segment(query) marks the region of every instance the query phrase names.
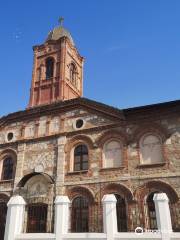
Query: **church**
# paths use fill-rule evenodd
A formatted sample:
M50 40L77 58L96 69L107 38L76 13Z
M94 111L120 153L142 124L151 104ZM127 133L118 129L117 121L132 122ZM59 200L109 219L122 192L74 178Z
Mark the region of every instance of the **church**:
M156 229L157 225L153 197L155 193L165 192L169 199L173 230L180 231L180 100L126 109L119 109L83 97L83 69L84 59L80 54L69 32L61 24L50 32L43 43L33 47L34 54L29 104L25 110L9 114L0 118L0 240L3 240L7 210L7 203L12 195L21 195L27 203L23 229L24 233L52 233L54 224L54 200L57 195L67 195L71 201L69 228L69 232L102 232L102 206L101 201L104 195L109 193L114 194L117 200L116 206L118 231L123 232L132 231L139 226L149 229Z

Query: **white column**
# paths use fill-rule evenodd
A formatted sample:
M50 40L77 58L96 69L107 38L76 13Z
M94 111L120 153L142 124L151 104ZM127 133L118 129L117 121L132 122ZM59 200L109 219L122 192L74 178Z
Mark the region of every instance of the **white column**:
M117 202L116 198L114 194L107 194L106 196L105 194L102 200L103 206L103 223L104 231L107 235L107 240L113 240L114 238L114 234L117 233L117 223L116 206L116 202Z
M64 234L68 233L69 219L69 209L70 201L68 197L66 196L57 196L55 200L55 225L54 230L56 237L57 240L61 240L62 238L62 234Z
M24 200L21 196L15 196L11 197L7 205L8 207L6 221L5 235L4 240L14 240L16 235L22 233L23 223L24 219L25 205L26 204Z
M172 231L171 217L170 213L169 204L169 200L166 194L164 193L157 193L156 195L155 193L153 199L155 203L156 217L157 221L158 229L162 234L163 240L167 239L171 239L169 237L169 235Z

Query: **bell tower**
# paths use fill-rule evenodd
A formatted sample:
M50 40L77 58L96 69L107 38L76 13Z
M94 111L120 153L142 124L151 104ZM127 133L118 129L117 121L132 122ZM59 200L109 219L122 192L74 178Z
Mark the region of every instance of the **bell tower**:
M62 26L63 22L63 18L60 18L59 23L61 24L50 32L46 40L42 45L38 45L33 47L34 54L33 69L32 80L30 94L30 99L28 107L32 107L46 104L50 104L56 101L62 101L75 98L82 96L83 88L83 65L84 59L78 52L70 33Z

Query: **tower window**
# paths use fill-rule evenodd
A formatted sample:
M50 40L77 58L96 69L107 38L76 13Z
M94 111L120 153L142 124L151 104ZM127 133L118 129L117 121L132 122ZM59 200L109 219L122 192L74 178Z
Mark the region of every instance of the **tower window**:
M72 62L70 65L70 82L74 85L76 86L76 67Z
M74 171L78 171L87 170L88 168L88 150L86 146L87 145L79 145L75 148L74 153Z
M10 157L6 157L8 158L5 158L3 162L2 175L2 180L9 180L13 178L13 164L14 166L13 161L14 160Z
M46 61L46 79L52 78L54 73L54 62L53 58L47 58Z

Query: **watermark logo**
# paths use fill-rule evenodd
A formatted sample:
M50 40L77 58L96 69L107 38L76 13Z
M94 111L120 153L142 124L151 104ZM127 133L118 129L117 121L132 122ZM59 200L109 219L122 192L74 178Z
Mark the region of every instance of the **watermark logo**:
M142 235L144 233L152 233L156 234L160 233L160 230L159 230L145 229L141 227L137 227L135 230L135 233L139 235Z
M144 231L142 227L138 227L135 229L135 233L139 235L143 234Z

